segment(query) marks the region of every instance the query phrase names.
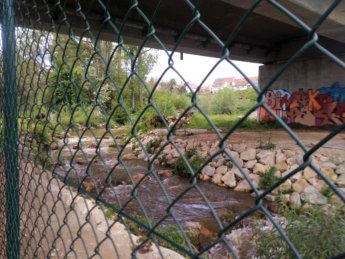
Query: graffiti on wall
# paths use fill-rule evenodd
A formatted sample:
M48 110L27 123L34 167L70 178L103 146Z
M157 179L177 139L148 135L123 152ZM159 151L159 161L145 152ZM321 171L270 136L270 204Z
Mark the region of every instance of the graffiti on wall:
M282 89L271 90L267 92L265 102L275 113L278 116L288 123L295 123L310 126L339 125L345 123L345 86L342 86L337 82L330 86L324 87L317 90L311 89L306 90L300 89L291 93L289 91ZM261 107L259 110L259 121L267 121L274 120L274 118L266 109Z

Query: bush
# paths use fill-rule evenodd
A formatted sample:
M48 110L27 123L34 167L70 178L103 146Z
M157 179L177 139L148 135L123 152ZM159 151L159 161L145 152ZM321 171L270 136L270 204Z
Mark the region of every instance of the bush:
M275 167L271 167L270 169L260 175L259 184L259 188L262 189L268 189L275 183L280 179L276 176L277 169Z
M145 147L148 153L153 153L156 149L157 148L160 146L162 140L160 138L156 138L151 140L146 144L146 146Z
M229 89L224 89L217 92L213 95L206 95L200 96L198 101L199 105L204 112L209 115L214 114L244 114L256 104L257 94L254 89L250 89L243 91L236 91Z
M195 174L204 162L204 159L198 155L196 149L193 149L186 151L184 156L188 161L194 172ZM191 176L191 174L184 162L181 156L176 160L175 167L175 173L183 177L190 178ZM196 175L199 176L200 172Z
M344 253L345 241L345 218L344 207L339 207L325 211L325 209L319 206L314 206L306 211L302 214L299 214L297 210L286 210L284 215L287 221L287 224L281 224L288 237L295 246L303 258L309 259L320 258L320 259L329 258L340 253ZM295 256L287 245L282 239L275 229L264 230L263 228L259 228L255 233L254 242L258 258L295 258Z

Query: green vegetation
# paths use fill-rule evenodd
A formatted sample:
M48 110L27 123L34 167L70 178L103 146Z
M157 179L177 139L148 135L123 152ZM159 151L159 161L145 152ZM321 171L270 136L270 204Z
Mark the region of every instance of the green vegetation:
M213 95L204 95L199 97L199 104L202 109L206 113L210 115L224 114L233 115L243 114L250 109L255 106L257 96L255 91L251 88L247 90L243 91L235 91L231 89L226 88L217 92Z
M275 149L276 148L276 144L271 141L271 132L269 138L267 142L263 142L260 136L260 140L258 148L262 149L267 150Z
M194 172L195 173L199 170L204 161L204 159L200 156L197 154L197 150L196 149L192 149L187 151L186 151L184 155L185 157L188 161L190 165ZM181 176L184 177L189 178L192 176L190 172L184 162L181 156L176 161L175 166L175 170L174 170L176 174ZM196 175L199 176L200 172Z
M154 152L160 145L162 141L160 138L157 138L150 140L146 145L145 147L148 153L154 153Z
M161 234L173 243L174 243L187 250L189 249L187 242L180 230L176 225L172 225L170 224L169 226L163 227L159 230L160 235ZM181 251L177 249L176 248L176 247L172 245L168 242L164 240L160 240L160 245L173 250L179 253L181 253ZM187 238L189 238L188 236L187 234Z
M323 188L322 193L329 201L334 194L334 191L328 186L327 186Z
M270 188L273 184L277 182L279 179L276 175L277 170L275 167L271 167L270 169L265 172L261 174L260 175L259 184L259 188L262 189L266 189Z
M309 209L303 211L295 210L285 210L283 215L286 219L287 223L281 224L288 237L295 246L303 258L309 259L320 258L320 259L329 258L340 253L344 252L345 242L345 218L344 207L338 207L326 210L320 206L314 206ZM254 243L256 248L258 258L279 258L286 259L295 258L290 249L275 229L264 230L262 227L258 227L255 233Z
M187 242L177 225L169 224L165 226L159 226L156 231L172 242L187 250L189 249ZM145 225L149 228L149 223L152 227L154 224L154 219L150 217L148 223L147 219L143 216L135 214L130 216L135 220L141 223L140 224L132 220L128 219L124 219L130 232L136 235L141 236L147 236L149 231L140 225L141 224ZM165 247L173 250L181 254L181 251L174 246L169 242L161 239L162 238L156 238L158 244ZM111 208L106 210L106 214L105 214L107 218L113 220L117 219L117 213ZM187 238L190 239L190 238L187 231Z

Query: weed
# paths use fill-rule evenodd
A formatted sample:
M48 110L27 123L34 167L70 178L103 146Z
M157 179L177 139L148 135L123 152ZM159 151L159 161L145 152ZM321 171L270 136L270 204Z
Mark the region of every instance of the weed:
M171 225L171 224L159 230L160 235L161 234L173 243L178 245L183 248L187 250L189 250L189 248L186 240L181 232L181 230L175 225ZM181 253L181 251L179 250L169 242L164 240L160 240L160 245L173 250L179 253Z
M137 222L133 221L134 220L126 219L125 220L125 221L127 225L130 232L136 235L142 236L146 236L147 235L147 231L143 226L139 225L142 224L148 226L148 222L146 218L144 216L138 215L132 215L132 218L137 221ZM154 225L154 220L153 218L149 218L149 223L152 225ZM138 222L141 223L139 224L137 223Z
M320 206L313 206L302 214L297 210L285 210L284 215L287 222L281 225L290 240L299 252L302 258L312 259L313 258L328 258L343 252L345 245L345 218L344 207L337 207L331 210L326 211ZM274 228L267 230L260 228L257 229L253 240L256 248L257 258L295 258L295 256L285 242Z
M118 215L114 209L110 208L108 208L107 210L106 208L106 212L105 214L106 218L111 219L109 220L113 220L117 219L117 215Z
M258 148L260 149L267 150L275 149L276 148L276 144L271 141L271 132L268 140L268 141L264 143L261 138L260 136L260 139Z
M260 175L259 184L259 188L262 189L266 189L270 188L273 184L277 182L279 178L276 175L276 171L278 170L274 167L271 167L270 169L261 174Z
M327 186L323 188L322 193L328 200L331 198L334 193L334 191L328 186Z
M145 147L148 153L154 153L154 152L160 145L162 141L160 138L157 138L150 140L146 145Z
M198 155L196 149L192 149L187 151L186 151L184 156L185 156L194 172L195 174L201 166L203 164L204 160L201 156ZM190 178L191 176L191 174L184 162L181 156L176 160L175 167L175 173L183 177Z

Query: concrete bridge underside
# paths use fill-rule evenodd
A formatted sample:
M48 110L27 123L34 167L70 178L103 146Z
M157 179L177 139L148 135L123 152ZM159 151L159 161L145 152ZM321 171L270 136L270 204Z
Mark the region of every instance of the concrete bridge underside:
M266 64L260 71L261 83L266 83L269 77L273 73L300 48L308 41L309 34L298 23L276 8L272 2L278 3L295 15L308 26L312 28L332 4L334 0L289 0L267 1L239 0L215 0L201 1L197 7L198 14L194 12L193 6L197 1L168 0L164 1L154 0L140 0L137 6L132 5L132 1L117 0L89 1L52 0L38 1L16 0L17 18L17 24L50 31L68 32L69 25L75 35L82 35L89 26L94 35L106 40L119 41L119 29L126 43L136 44L141 43L146 38L145 46L161 48L161 43L169 50L173 50L179 41L176 51L180 52L217 57L221 57L223 53L223 47L217 40L227 44L232 59ZM345 3L343 0L331 13L318 29L318 43L341 59L345 61ZM322 53L316 47L312 47L299 58L299 62L304 62L312 70L309 74L319 74L317 70L327 66L327 71L334 71L340 81L345 81L344 71L332 62L325 61ZM236 29L241 19L253 6L257 1L259 3L237 32ZM147 36L150 29L150 21L153 24L156 38ZM296 80L300 80L299 85L307 83L302 77L295 76ZM200 17L195 23L191 22L199 13ZM318 87L320 83L315 83L312 87ZM29 14L30 20L26 18L25 14ZM300 72L295 67L296 73Z

